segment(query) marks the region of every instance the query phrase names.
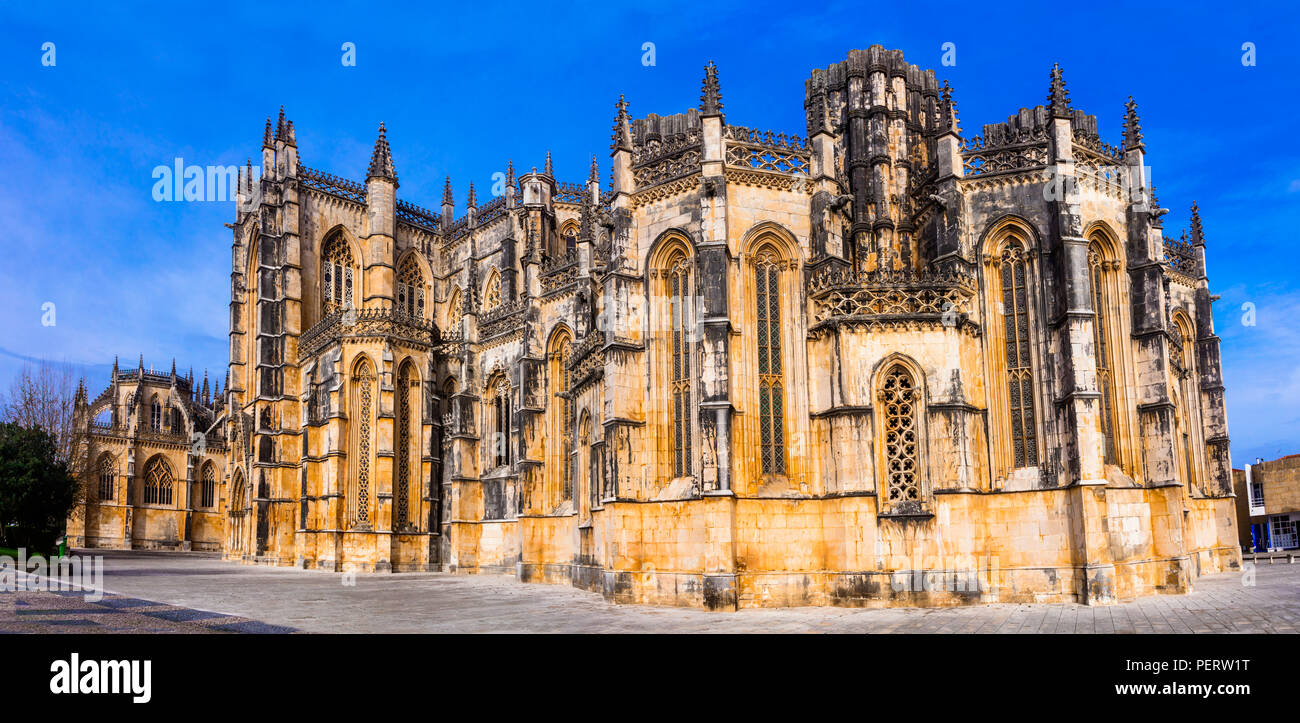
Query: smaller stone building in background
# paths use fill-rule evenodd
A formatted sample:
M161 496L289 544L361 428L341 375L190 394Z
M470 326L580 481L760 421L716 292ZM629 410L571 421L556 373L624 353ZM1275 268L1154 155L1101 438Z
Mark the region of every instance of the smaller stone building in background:
M83 383L77 391L74 420L87 462L84 474L85 499L70 514L67 528L68 542L71 547L125 549L220 550L225 535L223 514L226 447L224 432L224 408L219 387L210 391L206 373L200 390L190 374L178 377L173 359L170 374L146 370L142 356L137 370L119 370L116 358L109 386L94 400L89 400Z
M1273 461L1257 460L1256 464L1246 464L1244 470L1233 469L1239 536L1244 550L1262 552L1300 548L1300 536L1296 533L1300 524L1300 454L1292 454Z

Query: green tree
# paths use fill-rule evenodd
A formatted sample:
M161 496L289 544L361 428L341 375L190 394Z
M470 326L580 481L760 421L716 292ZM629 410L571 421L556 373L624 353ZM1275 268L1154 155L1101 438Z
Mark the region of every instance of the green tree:
M58 439L40 427L26 428L16 423L0 423L0 533L7 547L25 547L34 552L44 553L52 550L58 538L64 533L67 516L79 499L80 484L69 470L67 460L60 459Z

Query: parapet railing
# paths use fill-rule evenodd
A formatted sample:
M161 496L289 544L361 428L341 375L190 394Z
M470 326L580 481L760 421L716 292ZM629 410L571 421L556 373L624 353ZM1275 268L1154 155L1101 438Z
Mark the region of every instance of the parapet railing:
M350 338L388 338L423 347L438 344L438 332L433 322L390 308L373 309L344 309L333 311L305 332L300 339L298 353L300 359L313 356L334 342Z

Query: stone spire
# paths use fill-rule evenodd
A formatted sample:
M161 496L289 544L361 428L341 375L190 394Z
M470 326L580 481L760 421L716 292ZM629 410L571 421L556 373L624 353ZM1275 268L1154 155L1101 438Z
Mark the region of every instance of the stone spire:
M263 143L263 149L273 148L271 119L268 117L265 125Z
M210 406L210 395L208 375L207 370L205 370L204 380L202 387L202 403L204 407Z
M285 114L283 105L281 104L275 130L274 139L278 141L286 139L288 134L286 124Z
M1126 151L1136 149L1140 150L1144 149L1139 116L1137 112L1137 106L1132 96L1129 96L1126 106L1125 123L1123 136L1122 149Z
M253 175L251 165L251 158L246 158L246 165L244 173L245 189L250 195L253 188L252 179Z
M386 136L386 128L382 121L379 125L378 134L368 171L368 178L376 177L390 179L396 184L397 180L389 146Z
M554 177L551 151L548 148L546 156L543 173L548 176Z
M142 380L144 372L143 361L143 357L142 352L139 357L137 376Z
M598 164L594 154L592 155L588 181L590 183L595 183L599 184L600 181Z
M630 118L627 111L628 105L622 93L616 105L617 112L615 121L613 126L611 151L632 150L632 140L630 126Z
M1063 72L1059 64L1054 64L1051 74L1051 81L1047 98L1049 111L1055 118L1071 118L1071 112L1069 96L1063 76Z
M286 144L290 146L296 146L296 133L293 121L289 120L287 123Z
M703 116L722 115L723 107L719 82L715 63L711 59L705 67L705 76L702 83L701 103L699 109Z
M939 118L938 129L940 134L950 132L956 135L960 135L958 111L952 95L952 89L947 80L945 79L940 98L939 109Z
M1202 223L1199 213L1198 204L1194 201L1191 206L1191 216L1190 220L1191 230L1191 242L1193 246L1205 246Z
M472 180L469 185L467 204L467 208L476 208L477 205L476 200L476 195Z
M515 172L513 166L513 160L509 158L506 176L506 186L510 187L515 185Z
M176 366L175 359L173 356L171 367L170 377L172 386L174 387L176 382Z

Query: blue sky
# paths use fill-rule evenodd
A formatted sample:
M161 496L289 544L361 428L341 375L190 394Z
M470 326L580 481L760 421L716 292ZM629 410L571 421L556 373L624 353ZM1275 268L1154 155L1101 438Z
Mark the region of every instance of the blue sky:
M153 168L181 159L204 166L257 162L263 122L283 104L295 125L304 164L362 181L379 120L386 122L404 199L433 209L440 201L443 174L451 174L460 209L470 180L484 193L509 157L520 170L541 164L549 147L561 180L582 181L593 152L606 164L614 100L624 92L634 114L673 113L697 105L703 64L718 62L728 122L803 135L802 87L810 70L842 60L850 49L881 43L952 82L967 132L1044 101L1052 62L1062 63L1074 106L1098 116L1103 139L1119 144L1124 101L1131 93L1138 101L1150 163L1171 236L1185 226L1190 202L1200 202L1223 356L1234 464L1300 451L1300 274L1288 249L1295 245L1300 187L1298 10L1215 4L1047 4L678 3L661 1L630 7L609 3L344 4L223 4L218 12L172 4L5 3L0 14L0 206L5 255L0 275L0 386L28 359L55 359L85 370L94 395L103 385L114 354L130 367L144 353L146 365L225 375L232 203L159 203L152 200ZM956 66L941 67L942 45L956 44ZM356 67L341 65L345 41L356 45ZM56 303L55 326L42 326L43 303ZM1255 43L1256 66L1242 66L1245 42ZM45 42L55 43L55 66L40 63ZM1255 304L1256 325L1242 324L1244 303ZM654 43L655 65L642 65L644 43Z

